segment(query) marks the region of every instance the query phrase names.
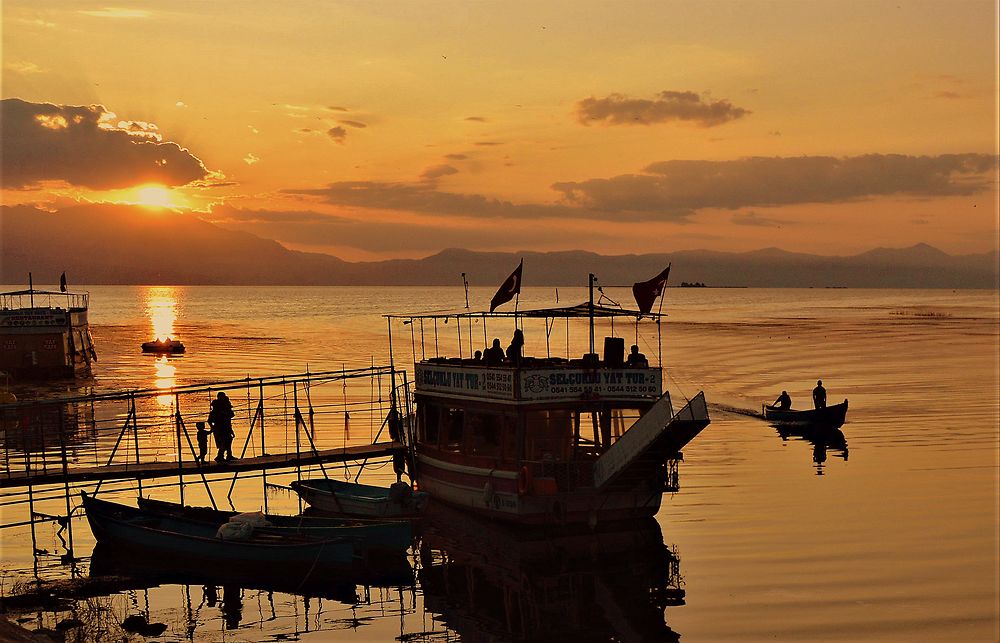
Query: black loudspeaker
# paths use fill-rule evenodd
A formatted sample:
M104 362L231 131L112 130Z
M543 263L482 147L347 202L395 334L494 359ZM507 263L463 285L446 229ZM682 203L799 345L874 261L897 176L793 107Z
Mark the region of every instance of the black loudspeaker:
M624 365L625 353L625 349L624 338L616 337L605 337L604 344L604 361L606 366L611 367L620 367Z

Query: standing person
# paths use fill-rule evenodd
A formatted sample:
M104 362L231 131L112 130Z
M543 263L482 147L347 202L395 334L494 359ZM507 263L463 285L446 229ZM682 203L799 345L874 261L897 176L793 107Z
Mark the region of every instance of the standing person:
M213 432L206 428L205 422L198 421L196 425L197 432L196 437L199 449L199 453L195 460L204 464L208 449L208 436Z
M817 385L812 392L815 408L818 409L825 408L827 397L826 390L823 386L822 380L817 380Z
M523 355L524 337L523 332L519 329L515 329L512 338L511 342L506 352L506 359L515 366L519 365L522 359Z
M224 392L218 392L217 399L212 402L208 420L215 438L218 454L215 460L219 462L236 459L232 456L232 443L234 436L232 421L235 415L231 402Z

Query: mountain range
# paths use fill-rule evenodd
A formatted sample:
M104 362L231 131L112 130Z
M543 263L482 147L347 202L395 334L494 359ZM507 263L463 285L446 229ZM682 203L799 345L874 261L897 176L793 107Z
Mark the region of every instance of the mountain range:
M71 274L73 283L109 284L356 285L459 285L464 271L472 285L499 285L523 257L525 285L586 285L588 272L597 274L604 285L622 285L650 278L672 263L671 283L702 282L709 286L785 287L998 288L1000 257L997 252L952 256L924 243L903 249L877 248L854 256L819 256L770 248L748 252L725 252L702 250L610 256L584 251L506 253L448 249L424 258L349 262L330 255L290 250L275 241L213 225L187 213L165 216L137 216L131 207L86 205L49 212L26 206L0 207L0 284L22 284L31 270L40 282L55 283L63 270Z

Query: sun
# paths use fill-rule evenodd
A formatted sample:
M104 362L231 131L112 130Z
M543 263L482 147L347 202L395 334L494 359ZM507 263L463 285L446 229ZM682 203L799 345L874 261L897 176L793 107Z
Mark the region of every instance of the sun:
M144 206L162 208L173 208L177 206L173 201L171 189L158 185L145 185L135 189L137 203Z

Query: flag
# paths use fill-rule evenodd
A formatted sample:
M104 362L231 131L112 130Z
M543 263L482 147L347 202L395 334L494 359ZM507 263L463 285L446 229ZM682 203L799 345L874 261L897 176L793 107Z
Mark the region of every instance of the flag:
M65 272L63 272L60 278L60 292L67 292L67 285L66 276Z
M521 276L523 264L523 258L518 266L503 283L491 300L490 312L492 313L497 307L513 299L516 294L519 294L521 285Z
M645 314L649 313L656 298L662 295L668 276L670 269L670 264L662 272L655 277L647 281L633 284L632 289L635 300L641 313Z

